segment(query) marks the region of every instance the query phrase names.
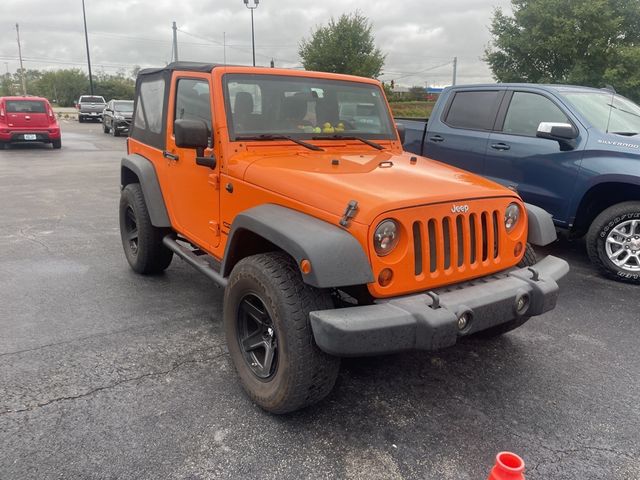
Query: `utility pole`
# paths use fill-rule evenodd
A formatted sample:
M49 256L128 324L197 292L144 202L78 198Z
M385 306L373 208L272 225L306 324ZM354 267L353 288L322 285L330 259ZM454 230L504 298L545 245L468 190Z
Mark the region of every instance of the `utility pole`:
M172 25L173 35L173 52L174 56L173 61L177 62L178 60L178 54L177 33L177 28L176 23L174 20Z
M21 51L21 47L19 31L19 26L17 22L16 24L17 40L19 52L20 70L21 77L22 91L22 92L25 97L27 93L26 86L23 64Z
M6 73L8 77L10 74L8 64L8 62L4 62L6 69Z
M223 31L223 64L226 65L226 32Z
M88 70L90 87L90 92L92 96L94 92L92 75L90 58L90 54L88 38L87 26L86 19L85 4L84 0L82 0L83 18L84 23L85 39L87 55Z
M454 57L453 60L453 72L452 85L454 86L456 85L457 69L457 57Z

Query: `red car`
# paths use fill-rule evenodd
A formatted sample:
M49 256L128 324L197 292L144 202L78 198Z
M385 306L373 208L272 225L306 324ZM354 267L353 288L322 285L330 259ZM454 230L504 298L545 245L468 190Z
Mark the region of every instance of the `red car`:
M61 136L59 124L47 99L33 96L10 96L8 97L0 97L0 149L11 143L25 143L38 142L51 143L54 149L61 149Z

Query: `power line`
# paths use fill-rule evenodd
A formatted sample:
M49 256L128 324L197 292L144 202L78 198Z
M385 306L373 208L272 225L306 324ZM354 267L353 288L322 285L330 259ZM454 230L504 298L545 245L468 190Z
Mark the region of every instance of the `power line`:
M225 47L224 44L216 40L206 37L188 32L184 30L178 28L178 31L186 35L203 40L210 42L220 47ZM287 63L296 64L300 62L297 60L293 60L277 57L273 57L272 55L268 55L257 53L255 55L270 59L273 58L276 60ZM248 48L247 49L229 44L226 44L226 47L245 53L252 53Z

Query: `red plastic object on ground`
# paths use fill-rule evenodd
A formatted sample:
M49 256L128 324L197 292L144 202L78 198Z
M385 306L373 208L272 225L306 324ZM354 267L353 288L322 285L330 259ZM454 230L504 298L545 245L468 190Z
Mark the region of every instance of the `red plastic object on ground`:
M511 452L499 452L496 457L496 462L489 475L488 480L525 480L523 473L524 472L525 464L521 457Z

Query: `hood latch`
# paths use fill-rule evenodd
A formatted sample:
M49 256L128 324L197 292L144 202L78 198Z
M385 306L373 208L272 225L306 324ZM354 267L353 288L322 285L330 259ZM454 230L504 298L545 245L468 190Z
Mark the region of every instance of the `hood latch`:
M358 209L358 202L355 200L351 200L348 204L342 217L339 223L342 227L348 228L350 220L355 216Z

